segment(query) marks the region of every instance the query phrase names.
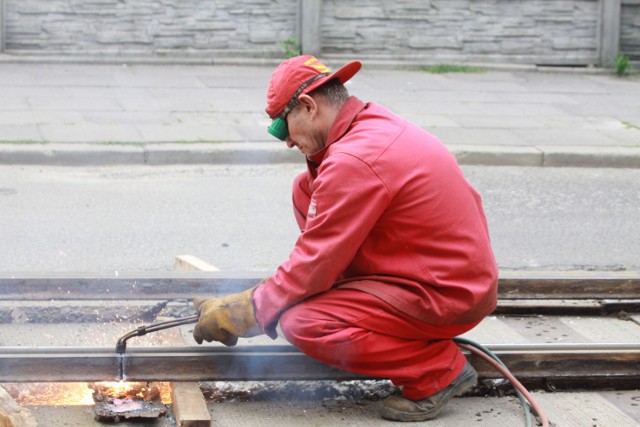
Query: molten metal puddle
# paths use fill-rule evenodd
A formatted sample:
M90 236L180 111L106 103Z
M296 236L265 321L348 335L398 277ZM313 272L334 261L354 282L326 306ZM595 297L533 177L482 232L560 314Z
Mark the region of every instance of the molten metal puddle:
M120 420L135 419L145 419L156 418L166 415L167 409L162 399L161 390L157 383L134 383L121 382L117 383L98 383L94 384L93 398L95 402L95 418L99 421L119 422Z

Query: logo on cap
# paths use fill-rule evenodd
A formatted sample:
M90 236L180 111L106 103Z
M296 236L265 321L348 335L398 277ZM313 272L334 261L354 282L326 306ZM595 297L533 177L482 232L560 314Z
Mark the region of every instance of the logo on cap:
M319 71L321 73L330 73L331 71L330 69L314 57L310 58L304 62L304 64L310 66L315 69Z

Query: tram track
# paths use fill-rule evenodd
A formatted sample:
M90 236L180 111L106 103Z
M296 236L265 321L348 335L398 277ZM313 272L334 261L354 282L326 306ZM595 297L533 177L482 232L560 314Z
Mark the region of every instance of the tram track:
M304 381L315 380L343 380L366 379L361 376L329 367L310 358L288 345L255 345L230 348L211 346L133 347L122 357L109 347L43 347L37 348L5 347L0 355L0 382L94 382L116 379L120 358L124 357L125 379L132 381L234 381L255 380L259 381L282 380ZM575 386L588 384L593 387L599 383L608 387L640 385L640 343L569 343L565 344L532 344L486 345L488 349L498 356L523 383L543 388L552 383L557 387ZM480 379L495 379L501 377L489 365L472 355L467 356L478 372Z
M534 388L572 389L581 387L629 389L640 387L640 340L616 341L613 335L600 342L592 338L581 341L573 340L587 335L583 330L579 333L567 332L563 342L545 342L545 328L527 336L523 320L532 319L548 329L561 329L588 316L592 323L624 322L625 328L640 332L639 318L640 274L587 272L578 274L545 274L504 273L500 278L498 307L479 338L489 337L492 342L482 342L501 359L524 385ZM41 346L3 345L0 357L0 382L60 382L113 380L117 375L120 358L124 357L126 379L135 381L337 380L364 378L326 366L304 355L286 343L269 345L253 344L235 347L182 345L139 347L133 342L122 357L115 353L115 339L112 346ZM26 314L32 305L40 312L55 304L95 311L95 305L87 305L88 301L145 301L151 304L157 303L163 309L177 303L184 312L190 299L197 295L221 295L246 289L262 279L251 275L208 272L178 273L171 272L166 274L88 275L17 275L0 278L0 300L12 302L0 310L0 322L9 327L15 316L2 315L2 310L14 310L17 306ZM487 363L468 353L469 359L479 373L481 380L496 380L500 376ZM495 326L510 327L519 342L509 342L510 336ZM34 328L44 321L28 315L21 322L32 323ZM154 316L172 314L158 310L151 310ZM506 342L496 342L504 334ZM546 325L559 322L557 327ZM65 325L65 318L57 320Z
M195 296L219 296L244 290L259 283L264 277L249 273L207 272L158 272L98 274L58 273L44 273L36 275L31 273L14 273L10 275L0 276L0 300L34 301L39 300L129 300L191 299ZM578 300L609 300L613 299L640 300L640 272L507 272L500 272L498 295L500 300L519 300L536 299L559 300L565 299Z

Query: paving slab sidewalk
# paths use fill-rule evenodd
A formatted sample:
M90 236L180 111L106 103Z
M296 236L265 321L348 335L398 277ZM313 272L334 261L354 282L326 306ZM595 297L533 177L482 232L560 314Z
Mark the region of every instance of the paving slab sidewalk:
M0 61L0 164L87 165L130 164L259 163L302 161L302 156L267 134L266 129L270 121L264 112L266 88L274 65L91 64ZM618 78L612 74L587 71L556 72L512 69L490 69L480 73L433 74L422 71L369 66L365 60L363 70L347 85L351 93L366 101L375 101L437 135L464 164L537 166L640 167L640 75ZM342 65L329 63L333 69Z

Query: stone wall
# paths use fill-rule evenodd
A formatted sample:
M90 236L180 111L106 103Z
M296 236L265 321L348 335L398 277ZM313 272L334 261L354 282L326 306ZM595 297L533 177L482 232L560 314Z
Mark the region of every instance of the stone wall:
M598 0L484 0L440 0L406 1L402 0L384 1L357 0L351 1L329 0L324 2L322 39L324 52L371 55L408 58L419 56L465 61L493 60L532 63L555 63L580 64L597 62L598 52Z
M5 0L5 19L6 31L5 50L9 52L66 55L177 55L205 56L210 55L241 56L281 56L281 49L277 42L294 36L297 30L296 26L297 0L217 0L213 1L193 0Z
M329 58L357 57L364 59L416 60L427 63L458 62L502 62L532 64L585 65L603 63L603 51L621 51L634 59L640 59L640 0L206 0L0 0L0 52L16 55L69 55L91 57L113 56L215 58L227 57L264 58L283 58L286 53L280 42L294 38L303 41L303 51Z

